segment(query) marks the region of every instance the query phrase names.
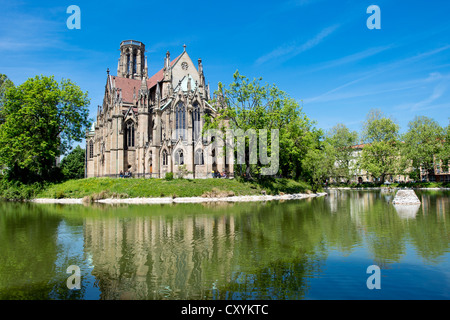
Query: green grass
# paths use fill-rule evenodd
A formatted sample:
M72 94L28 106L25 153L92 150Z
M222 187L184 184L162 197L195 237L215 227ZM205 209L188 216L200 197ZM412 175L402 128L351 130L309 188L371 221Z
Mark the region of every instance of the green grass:
M34 196L37 198L83 198L88 196L100 198L111 197L129 198L146 197L187 197L200 196L213 190L227 192L236 195L261 195L263 190L268 194L291 193L300 193L310 190L310 186L304 182L285 179L277 179L260 182L244 182L234 179L176 179L172 180L158 179L133 179L97 178L89 178L87 179L71 180L61 183L49 185Z

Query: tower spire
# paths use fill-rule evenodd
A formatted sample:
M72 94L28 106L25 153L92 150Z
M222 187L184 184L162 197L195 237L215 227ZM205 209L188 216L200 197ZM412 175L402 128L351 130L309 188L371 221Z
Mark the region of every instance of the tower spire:
M166 55L164 69L167 70L170 68L170 52L168 51L167 50Z
M120 60L119 58L117 77L128 77L134 79L140 79L146 73L145 69L145 65L143 62L145 59L145 45L139 41L131 40L126 40L121 42L120 47Z
M147 56L145 56L145 60L144 75L146 77L148 77L148 67Z

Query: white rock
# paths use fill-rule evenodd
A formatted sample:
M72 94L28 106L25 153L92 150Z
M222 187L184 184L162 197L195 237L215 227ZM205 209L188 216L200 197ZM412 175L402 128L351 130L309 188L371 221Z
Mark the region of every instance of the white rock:
M392 203L395 204L402 205L419 204L421 203L414 191L415 190L399 190L396 195Z

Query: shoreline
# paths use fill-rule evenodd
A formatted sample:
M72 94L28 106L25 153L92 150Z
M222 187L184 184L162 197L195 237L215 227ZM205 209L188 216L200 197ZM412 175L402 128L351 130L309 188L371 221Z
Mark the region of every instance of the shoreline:
M128 198L122 199L110 198L93 201L94 203L115 204L159 204L182 203L193 203L216 202L251 202L262 201L285 200L296 200L327 196L326 191L321 193L314 193L308 194L304 193L279 195L255 195L241 196L219 197L180 197L174 198L170 197L150 198ZM84 203L82 198L73 199L67 198L60 199L42 198L36 198L28 201L33 203L56 204L82 204Z
M430 187L426 188L422 187L418 188L411 187L413 188L395 187L358 187L354 188L348 187L328 187L323 189L328 190L359 190L357 191L364 190L383 190L387 189L398 190L450 190L450 188L444 187L445 188L435 187Z
M251 195L222 197L203 197L199 196L191 197L178 197L174 198L170 197L155 197L127 198L122 199L116 198L109 198L96 200L92 203L117 204L160 204L183 203L194 203L217 202L253 202L262 201L285 200L296 200L327 196L328 192L319 192L317 193L304 193L277 195ZM28 202L46 204L85 204L82 198L64 198L60 199L50 198L37 198L26 201ZM328 188L330 187L324 189L325 191L342 190L364 191L377 190L385 190L389 189L394 190L401 190L406 188L390 187L376 187L364 188L336 187ZM450 190L450 188L412 188L412 190Z

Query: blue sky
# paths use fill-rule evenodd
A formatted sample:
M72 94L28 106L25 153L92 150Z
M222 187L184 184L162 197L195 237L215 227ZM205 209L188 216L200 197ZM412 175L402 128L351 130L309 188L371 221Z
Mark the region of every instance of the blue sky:
M0 1L0 72L8 75L15 84L20 84L28 78L39 74L54 75L58 79L69 78L77 83L91 97L90 116L95 117L97 106L102 103L107 68L116 73L119 45L122 40L131 39L142 41L146 45L150 74L162 69L165 53L168 49L173 57L181 53L184 43L193 62L202 57L205 74L212 88L216 89L219 81L229 85L236 70L250 78L262 77L264 81L276 85L301 103L308 117L317 121L317 126L326 130L338 123L343 123L353 130L360 130L362 122L371 108L378 108L395 119L403 132L407 130L407 123L417 115L426 115L436 120L443 126L449 125L450 109L450 2L445 0L425 1L306 0L270 1L90 1ZM81 10L81 30L69 30L66 25L68 5L77 4ZM366 25L368 6L375 4L381 8L381 29L369 30Z

